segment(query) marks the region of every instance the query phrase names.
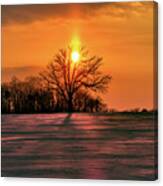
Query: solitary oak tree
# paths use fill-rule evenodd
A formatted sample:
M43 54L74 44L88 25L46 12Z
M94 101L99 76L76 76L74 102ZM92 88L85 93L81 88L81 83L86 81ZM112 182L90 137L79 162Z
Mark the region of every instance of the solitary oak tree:
M111 76L108 74L105 75L100 69L100 68L102 64L102 58L95 56L89 57L88 52L88 51L83 48L81 48L77 51L73 51L73 48L69 48L66 50L61 49L54 57L54 58L51 63L47 66L46 70L41 73L42 78L47 82L49 87L55 91L55 93L59 95L64 99L67 106L67 111L69 112L73 112L74 108L73 104L74 100L76 94L82 91L94 91L92 92L102 91L106 90L111 79Z

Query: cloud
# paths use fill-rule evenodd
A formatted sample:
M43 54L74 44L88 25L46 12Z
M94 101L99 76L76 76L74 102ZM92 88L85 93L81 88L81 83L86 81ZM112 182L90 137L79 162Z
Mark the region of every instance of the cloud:
M64 19L78 18L83 19L90 18L96 15L101 16L99 15L103 15L115 17L124 17L134 13L144 14L148 12L148 10L151 10L153 6L153 2L117 2L113 3L89 3L81 4L83 3L73 4L54 4L22 5L3 5L2 8L2 25L17 24L24 24L33 22L38 21L43 21L47 19L52 19L54 20L59 18Z

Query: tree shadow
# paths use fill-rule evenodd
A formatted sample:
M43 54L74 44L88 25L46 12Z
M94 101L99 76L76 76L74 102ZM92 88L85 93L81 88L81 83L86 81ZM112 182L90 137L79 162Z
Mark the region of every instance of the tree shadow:
M71 119L72 113L67 113L67 115L63 121L63 125L65 125L72 124Z

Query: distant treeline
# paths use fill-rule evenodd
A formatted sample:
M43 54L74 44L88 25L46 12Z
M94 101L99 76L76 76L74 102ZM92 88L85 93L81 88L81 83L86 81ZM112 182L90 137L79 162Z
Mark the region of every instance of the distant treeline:
M1 103L2 113L46 113L61 112L65 112L68 110L66 101L64 100L62 96L55 91L43 81L43 79L39 77L29 77L24 80L20 80L15 77L13 77L11 81L7 83L2 83L1 88ZM103 103L100 97L94 96L85 91L81 91L76 94L74 99L73 100L73 111L76 112L106 112L107 108L106 104Z
M136 113L134 114L139 113L157 113L158 112L157 109L151 109L141 108L143 109L139 108L132 108L134 109L122 110L120 111L116 109L109 109L108 111L111 113Z

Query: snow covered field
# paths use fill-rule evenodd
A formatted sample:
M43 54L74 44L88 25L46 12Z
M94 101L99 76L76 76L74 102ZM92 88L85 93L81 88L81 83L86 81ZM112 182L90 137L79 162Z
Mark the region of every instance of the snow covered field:
M57 114L36 114L2 115L2 176L19 177L42 177L63 178L108 179L127 179L154 180L156 177L155 167L157 163L156 154L156 122L152 114L82 114L72 113L74 114L59 113Z

